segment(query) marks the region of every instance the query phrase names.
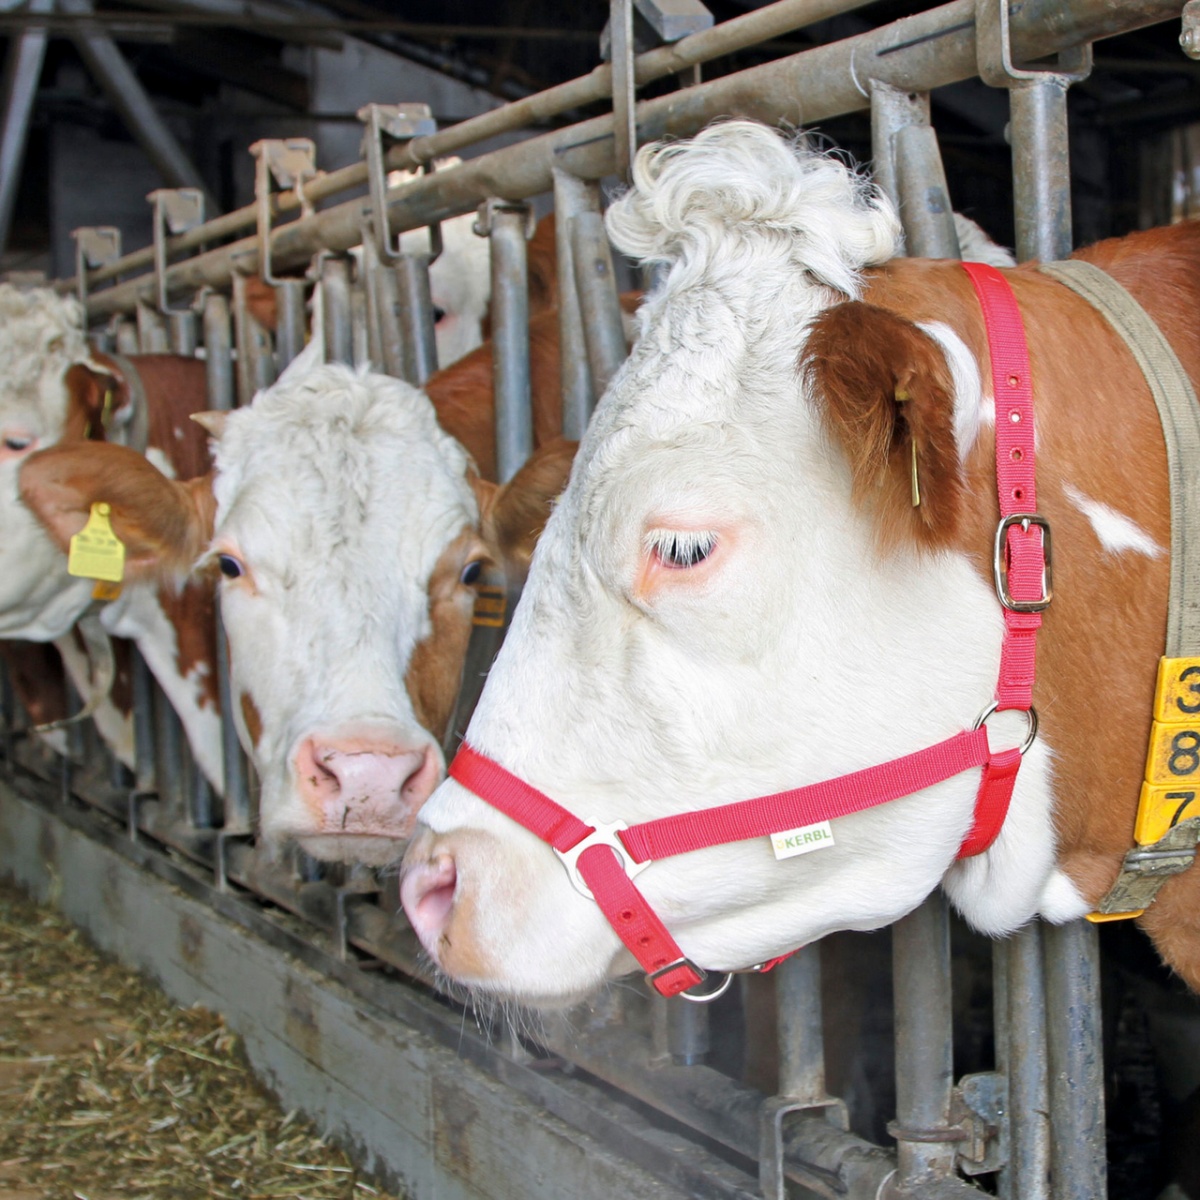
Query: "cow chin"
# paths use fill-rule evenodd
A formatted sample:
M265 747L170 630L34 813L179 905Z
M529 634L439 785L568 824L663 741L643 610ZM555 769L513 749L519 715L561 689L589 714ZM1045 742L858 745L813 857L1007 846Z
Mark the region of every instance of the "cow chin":
M405 851L407 839L375 835L321 834L299 836L295 839L299 848L312 857L321 861L363 865L368 867L383 868L397 864Z

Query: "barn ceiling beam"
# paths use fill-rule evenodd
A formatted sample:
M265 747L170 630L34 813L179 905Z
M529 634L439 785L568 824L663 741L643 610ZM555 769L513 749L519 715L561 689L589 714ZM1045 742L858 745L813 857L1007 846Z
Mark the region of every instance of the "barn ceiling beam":
M220 211L205 187L202 177L160 114L129 64L113 41L105 32L82 24L73 34L76 47L92 75L121 115L133 136L169 186L198 188L203 192L210 210ZM85 15L93 12L91 0L56 0L62 10L72 14Z
M34 29L23 32L12 41L6 63L3 87L3 122L0 128L0 254L7 245L36 93L45 57L47 35L45 29ZM37 13L51 10L54 0L29 0L28 10Z

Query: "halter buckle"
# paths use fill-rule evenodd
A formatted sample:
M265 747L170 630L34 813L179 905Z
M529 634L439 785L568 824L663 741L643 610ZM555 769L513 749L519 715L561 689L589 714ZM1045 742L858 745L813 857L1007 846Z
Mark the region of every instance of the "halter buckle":
M618 820L607 824L595 823L594 830L566 851L551 847L562 863L572 884L579 893L589 900L595 901L594 895L583 878L578 867L578 860L584 851L596 845L606 845L616 854L626 874L631 880L652 864L652 859L641 863L634 860L619 836L620 832L629 829L626 822Z
M1052 546L1050 525L1046 518L1036 513L1014 513L999 521L994 541L993 572L994 583L998 598L1003 607L1011 611L1021 613L1039 613L1049 608L1053 595ZM1013 598L1008 587L1007 536L1010 527L1020 525L1024 533L1028 534L1032 526L1042 530L1042 554L1043 564L1041 590L1042 594L1038 600L1020 601Z

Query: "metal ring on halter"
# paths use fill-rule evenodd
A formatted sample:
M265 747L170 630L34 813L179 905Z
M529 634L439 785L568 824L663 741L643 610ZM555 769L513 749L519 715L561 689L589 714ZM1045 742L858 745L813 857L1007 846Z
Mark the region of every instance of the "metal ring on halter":
M1009 711L1021 711L1025 715L1028 725L1026 736L1019 748L1019 752L1023 757L1036 741L1039 725L1036 709L1031 706L1026 710L1005 710ZM972 728L978 730L999 708L999 701L993 701L984 708L975 721Z
M711 992L699 994L694 994L689 990L678 993L678 998L691 1003L700 1004L705 1004L713 1002L725 994L733 983L734 973L730 972L725 974L724 978L717 988Z

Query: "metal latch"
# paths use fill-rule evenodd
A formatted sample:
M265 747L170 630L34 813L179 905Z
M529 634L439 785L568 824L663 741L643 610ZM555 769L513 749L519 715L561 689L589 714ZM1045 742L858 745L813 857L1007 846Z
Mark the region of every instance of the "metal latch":
M121 233L117 227L109 226L94 227L80 227L70 233L76 244L75 253L77 294L81 304L86 304L88 288L87 272L116 263L121 256Z
M272 181L281 189L294 191L303 218L312 214L315 208L304 192L305 185L317 176L314 142L307 138L261 139L249 147L256 160L255 186L259 275L268 285L277 286L282 282L275 277L272 270L270 241L272 221L271 195Z
M759 1117L760 1147L759 1161L760 1187L764 1200L787 1200L788 1194L785 1160L785 1119L796 1114L823 1112L827 1123L845 1132L849 1130L848 1110L844 1101L835 1097L826 1096L808 1102L793 1096L781 1095L767 1098L762 1104Z
M387 200L386 142L395 143L433 135L438 130L429 105L419 103L385 104L371 103L358 110L358 117L365 127L362 148L367 164L375 244L381 261L390 264L396 262L402 255L399 235L392 232ZM443 251L440 224L429 225L431 248L430 263ZM433 173L433 162L426 162L421 169L426 173Z
M166 240L168 233L176 237L204 223L204 193L199 188L180 188L176 189L158 189L148 194L147 198L153 205L153 231L155 272L157 287L157 308L163 316L191 314L192 308L172 309L169 304L166 275L168 262L168 251Z
M992 1072L965 1076L953 1090L947 1124L928 1128L907 1128L893 1120L887 1124L887 1133L898 1141L955 1146L959 1167L965 1174L974 1175L995 1171L1006 1164L1007 1114L1005 1109L1007 1081L1005 1076Z

